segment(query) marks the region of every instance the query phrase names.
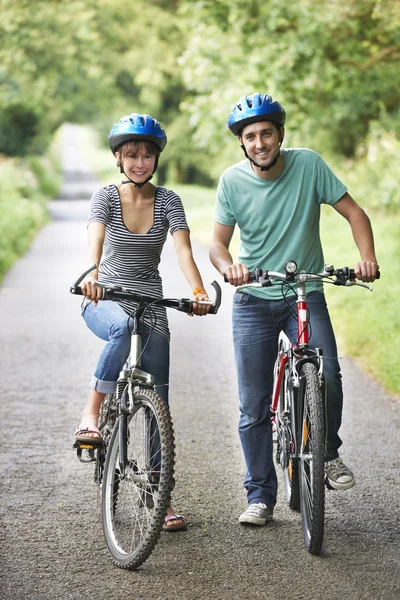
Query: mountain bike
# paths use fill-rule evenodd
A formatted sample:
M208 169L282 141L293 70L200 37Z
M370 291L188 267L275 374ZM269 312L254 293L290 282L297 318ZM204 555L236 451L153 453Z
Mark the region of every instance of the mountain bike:
M209 314L217 314L221 300L221 289L217 282L212 282L215 293L215 302L186 299L153 298L141 295L122 287L96 283L102 290L102 300L130 300L138 304L129 317L131 332L131 349L129 357L119 376L115 393L105 397L100 410L99 428L102 433L102 440L91 439L75 442L78 458L83 462L95 462L95 482L102 488L101 501L102 526L107 548L114 563L121 568L133 570L142 564L150 555L158 541L174 485L174 466L175 452L173 427L169 407L155 391L154 375L140 370L140 360L143 353L141 329L143 314L156 304L190 314L195 303L210 305ZM84 272L69 290L72 294L83 295L79 284L90 271L94 269L95 265Z
M302 524L305 545L310 554L319 554L322 547L324 531L325 496L325 485L329 487L324 471L326 437L325 418L324 361L322 348L311 349L309 344L310 332L306 285L308 281L322 281L341 286L358 286L372 290L370 286L356 282L354 270L345 267L337 269L332 265L325 265L325 270L321 273L307 273L299 270L296 263L291 260L284 264L284 273L259 269L249 273L249 282L236 288L237 293L250 288L261 288L281 284L283 297L285 298L285 287L297 296L297 339L293 344L282 331L279 338L277 358L274 369L274 380L271 407L271 417L277 444L276 461L283 471L285 497L290 509L301 510Z

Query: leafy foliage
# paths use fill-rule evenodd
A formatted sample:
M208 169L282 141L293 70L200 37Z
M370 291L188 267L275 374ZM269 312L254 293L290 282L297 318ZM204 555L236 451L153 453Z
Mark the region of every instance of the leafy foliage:
M56 196L59 190L61 181L59 159L59 153L54 142L51 149L47 156L9 159L0 161L0 282L5 273L12 265L29 247L37 231L48 219L46 204L47 200Z
M240 0L205 0L195 3L188 1L187 6L196 5L203 15L203 22L194 32L184 56L184 76L187 86L196 92L195 104L190 106L191 114L197 114L207 135L209 114L202 110L203 99L218 96L223 100L229 95L232 102L245 93L256 91L271 93L287 108L289 126L310 140L314 129L326 131L324 146L329 139L330 149L347 156L354 156L358 146L368 135L370 122L380 118L382 109L394 117L398 115L400 95L396 73L400 56L400 14L396 8L396 3L389 0L354 0L344 3L339 0L300 0L295 3L283 3L278 0L253 0L247 3ZM225 115L230 108L225 100ZM211 43L202 43L207 38Z
M0 24L0 152L12 155L43 151L53 133L64 120L72 119L79 122L87 121L99 108L105 109L110 79L108 73L110 62L102 44L101 28L103 23L96 19L96 5L93 1L77 0L62 1L50 0L0 0L2 18ZM103 2L104 6L111 3Z
M396 0L301 0L283 3L278 0L139 0L122 5L106 0L0 0L0 152L15 156L43 151L52 134L62 121L84 122L98 120L105 141L110 127L121 115L136 111L154 114L167 130L169 144L160 166L160 173L173 175L180 181L215 181L223 168L242 156L235 140L226 127L227 117L233 103L244 94L259 91L276 96L288 113L287 144L312 146L315 150L355 158L370 138L371 124L376 123L399 136L399 92L397 67L400 51L400 15Z

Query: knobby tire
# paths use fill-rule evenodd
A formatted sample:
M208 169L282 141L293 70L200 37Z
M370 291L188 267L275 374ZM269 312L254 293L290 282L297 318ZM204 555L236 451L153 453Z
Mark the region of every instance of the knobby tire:
M325 493L324 478L324 462L325 430L324 407L317 367L311 362L302 364L300 371L300 398L302 410L302 420L300 430L301 439L300 448L300 498L303 530L306 548L312 554L319 554L322 546L324 530Z
M108 448L103 477L102 496L102 525L107 548L115 564L121 568L133 570L140 566L150 555L157 544L170 500L173 485L174 457L174 434L168 406L153 390L139 390L134 393L134 403L132 414L128 417L127 464L124 474L121 474L119 462L119 422L116 423Z

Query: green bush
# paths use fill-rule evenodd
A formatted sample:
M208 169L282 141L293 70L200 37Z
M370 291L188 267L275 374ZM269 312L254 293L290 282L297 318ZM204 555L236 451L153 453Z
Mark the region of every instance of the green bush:
M0 109L0 153L10 156L25 156L31 151L40 127L40 121L34 110L21 103L17 103L4 107Z
M59 140L56 138L50 148L48 155L44 157L8 158L0 156L0 282L14 262L28 250L38 230L48 219L46 204L47 200L54 198L60 189L61 179L60 172L59 153L55 150Z

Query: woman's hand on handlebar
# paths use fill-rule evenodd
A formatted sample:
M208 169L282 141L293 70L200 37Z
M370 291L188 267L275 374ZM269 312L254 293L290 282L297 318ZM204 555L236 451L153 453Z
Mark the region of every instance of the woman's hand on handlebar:
M234 264L228 267L224 272L225 279L232 285L237 286L243 285L248 282L249 272L247 266L239 263L240 264Z
M191 316L195 315L198 316L203 316L207 315L210 309L210 305L204 305L193 303L193 312L191 313L187 313ZM201 291L195 294L194 295L194 300L199 301L207 301L209 302L210 300L206 291L205 290L201 290Z
M377 274L379 269L379 265L373 261L359 261L356 265L354 269L356 277L360 280L364 282L373 282L377 278Z
M89 300L93 301L93 304L96 306L98 302L101 298L103 293L102 288L96 286L95 284L97 280L98 271L97 272L97 268L89 273L85 277L80 284L83 295Z

